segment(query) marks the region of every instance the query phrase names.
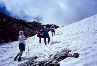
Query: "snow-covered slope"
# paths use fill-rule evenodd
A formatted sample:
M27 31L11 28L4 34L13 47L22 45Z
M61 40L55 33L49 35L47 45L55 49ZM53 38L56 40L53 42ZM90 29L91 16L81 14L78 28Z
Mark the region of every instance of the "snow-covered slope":
M73 51L73 52L77 52L80 53L80 57L76 59L74 58L67 58L61 62L61 66L97 66L97 58L96 60L97 54L97 15L94 15L94 16L87 18L83 20L70 25L65 27L62 29L59 30L65 31L63 33L64 38L63 38L60 40L64 39L63 43L64 42L65 42L64 44L69 46L67 47Z
M35 36L33 37L28 38L26 42L26 50L23 55L22 57L23 57L22 61L21 62L13 61L14 56L18 53L19 49L18 48L18 41L2 45L0 45L0 66L16 66L30 59L30 57L35 56L35 55L41 58L36 59L38 60L47 60L50 54L53 54L58 52L65 48L72 50L71 54L76 52L80 54L79 58L75 58L71 57L65 59L60 62L60 65L63 66L97 66L97 58L96 60L97 52L97 15L93 15L95 16L90 17L78 22L72 24L64 27L58 28L56 31L56 35L52 37L50 34L51 38L51 40L50 44L45 45L43 42L43 38L41 44L38 43L38 37ZM28 55L27 49L28 51L28 46L30 50L29 53Z

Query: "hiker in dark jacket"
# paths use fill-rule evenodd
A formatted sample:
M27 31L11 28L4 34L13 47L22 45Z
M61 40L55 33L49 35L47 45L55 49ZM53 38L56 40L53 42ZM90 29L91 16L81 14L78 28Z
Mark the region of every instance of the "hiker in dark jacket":
M37 37L39 37L39 43L41 43L41 38L43 38L42 32L43 34L43 29L41 28L40 30L36 31Z
M42 35L43 34L45 46L46 44L46 38L48 38L48 45L50 41L49 33L47 33L51 30L49 29L47 29L45 25L44 28Z

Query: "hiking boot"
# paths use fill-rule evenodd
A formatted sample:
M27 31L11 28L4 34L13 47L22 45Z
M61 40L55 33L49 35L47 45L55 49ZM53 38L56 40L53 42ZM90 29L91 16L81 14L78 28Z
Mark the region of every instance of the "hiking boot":
M39 57L35 56L34 59L37 59Z
M18 62L21 61L21 57L19 57L18 60Z
M16 61L18 56L19 56L19 52L14 59L14 61Z
M17 55L14 59L15 62L17 58Z

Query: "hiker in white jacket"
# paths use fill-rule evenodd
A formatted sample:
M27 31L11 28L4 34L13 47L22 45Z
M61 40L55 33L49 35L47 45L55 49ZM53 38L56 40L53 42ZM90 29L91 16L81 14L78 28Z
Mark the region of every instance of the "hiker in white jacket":
M16 61L18 56L19 56L18 61L21 61L21 57L24 50L25 52L25 43L26 37L25 39L24 32L23 31L19 31L19 35L20 35L18 40L19 42L19 47L20 51L14 59L14 61Z

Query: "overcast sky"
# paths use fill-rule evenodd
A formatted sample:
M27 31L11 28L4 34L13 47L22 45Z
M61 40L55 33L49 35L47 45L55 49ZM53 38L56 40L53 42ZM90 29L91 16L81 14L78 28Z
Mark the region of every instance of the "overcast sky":
M2 11L7 12L5 13L10 13L12 16L20 18L25 20L29 21L33 22L32 21L36 20L44 24L55 23L53 24L62 25L67 25L73 23L77 21L79 21L83 19L91 16L97 14L97 0L0 0L0 7L2 7Z

